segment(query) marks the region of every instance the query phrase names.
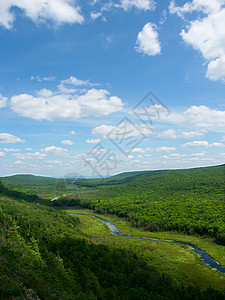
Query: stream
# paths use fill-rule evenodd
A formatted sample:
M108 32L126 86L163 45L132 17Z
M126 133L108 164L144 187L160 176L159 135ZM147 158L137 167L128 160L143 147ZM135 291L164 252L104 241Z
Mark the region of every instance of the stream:
M130 236L120 233L114 224L100 217L94 215L82 214L68 214L71 215L76 215L94 217L98 219L108 226L112 233L117 236L122 237L135 239L146 240L154 241L159 242L177 244L184 245L190 247L190 249L196 253L205 264L210 266L210 267L214 268L220 272L225 273L225 267L224 267L219 264L210 256L204 251L195 245L190 243L177 241L172 241L155 239L142 237Z

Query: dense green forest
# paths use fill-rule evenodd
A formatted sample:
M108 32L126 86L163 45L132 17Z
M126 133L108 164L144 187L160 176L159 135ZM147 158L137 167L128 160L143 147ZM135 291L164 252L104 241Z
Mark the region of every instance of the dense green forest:
M92 189L80 186L79 191L73 195L54 203L54 205L61 205L65 204L70 206L79 205L93 209L94 211L102 213L115 214L128 220L135 226L142 227L146 230L155 231L176 231L191 234L207 235L213 237L217 243L225 245L225 165L220 166L182 170L154 171L136 175L132 177L126 177L124 183L124 177L118 184L105 182L100 184L93 185Z
M79 219L37 203L28 203L26 194L17 192L9 196L9 189L1 184L0 198L0 299L109 299L194 299L225 299L224 294L211 288L204 291L192 285L185 285L174 280L164 274L160 274L155 267L148 265L144 259L138 256L130 250L120 249L114 246L96 245L88 235L82 233L79 229Z
M225 175L223 166L182 170L131 172L121 174L104 179L47 178L29 175L21 175L2 178L0 187L0 299L136 299L225 299L225 294L220 288L203 284L183 278L183 266L179 274L173 274L179 270L179 264L174 268L166 258L161 257L165 251L173 257L172 249L162 245L142 245L141 249L135 241L128 245L123 240L118 248L118 242L110 236L102 238L102 228L97 234L99 226L92 228L89 220L87 228L80 223L80 218L68 215L66 208L77 206L90 208L99 213L123 218L133 226L155 234L165 231L171 231L209 237L219 244L225 244L225 196L224 183ZM191 275L188 265L193 257L180 248L181 254L181 266L187 254L188 259L184 269ZM214 280L223 281L223 277L213 273L207 273L205 279L210 282L210 276L215 276ZM207 246L213 254L223 253L222 249L213 250L213 242ZM63 194L71 194L52 202L47 200ZM199 273L203 265L196 261L198 265L197 269ZM94 238L89 234L96 231ZM125 226L127 233L132 230ZM103 242L104 238L110 242Z

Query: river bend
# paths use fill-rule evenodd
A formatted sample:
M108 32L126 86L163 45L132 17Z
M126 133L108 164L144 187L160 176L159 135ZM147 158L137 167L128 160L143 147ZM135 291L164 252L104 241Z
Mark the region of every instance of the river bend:
M177 241L172 241L155 239L142 237L130 236L120 233L114 224L98 216L85 214L68 214L71 215L76 215L94 217L98 219L108 226L112 233L117 236L121 237L137 239L154 241L159 242L177 244L184 245L192 248L189 248L196 253L205 264L217 270L222 273L225 273L225 267L224 267L219 264L210 256L204 251L195 245L190 243Z

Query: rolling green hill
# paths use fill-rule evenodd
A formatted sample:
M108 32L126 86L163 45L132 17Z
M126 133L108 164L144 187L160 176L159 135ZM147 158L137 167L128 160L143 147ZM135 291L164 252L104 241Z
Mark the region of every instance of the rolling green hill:
M117 184L94 185L94 190L84 190L69 197L64 200L61 200L61 204L66 203L69 205L80 205L93 209L97 212L115 214L128 220L135 226L142 227L148 230L153 231L174 230L191 234L207 235L215 238L218 243L225 244L225 165L220 166L182 170L176 170L154 171L130 177L128 181Z
M165 274L160 274L156 267L150 264L141 256L126 248L115 246L115 242L108 244L96 243L88 234L84 234L79 227L79 219L48 207L27 202L22 200L18 201L1 193L0 201L0 299L72 299L84 300L89 299L103 300L120 299L128 300L159 299L200 299L225 299L224 292L212 289L203 289L182 280L177 281Z
M17 175L3 178L0 186L0 299L97 299L101 300L122 299L185 299L225 299L223 288L223 276L205 266L192 256L187 248L169 248L179 246L159 245L152 243L147 245L145 241L134 241L130 242L112 236L104 225L100 226L97 222L87 221L81 224L78 218L55 209L59 204L61 209L77 205L91 208L103 214L116 215L129 221L132 225L146 230L145 234L163 234L158 231L173 231L195 235L208 236L218 243L225 244L225 229L224 166L179 170L129 172L116 175L101 182L97 179L89 179L89 183L83 180L49 178L30 175ZM63 194L65 190L74 194L52 202L43 201L37 195L27 194L37 190L48 196L54 191ZM207 246L214 256L224 252L222 248L211 241ZM211 276L214 283L218 280L218 284L207 289ZM119 223L131 236L132 228ZM192 263L200 273L192 276ZM197 282L198 276L206 280L207 284ZM180 253L180 257L174 256L173 251ZM190 237L197 240L201 245L201 240L196 237ZM171 258L177 263L175 267L171 262ZM49 207L38 203L52 205L56 207Z
M56 184L56 183L58 179L56 178L47 177L31 175L32 174L17 174L19 175L15 175L4 177L0 177L0 181L1 180L9 185L10 185L14 187L29 186L35 186L52 185Z

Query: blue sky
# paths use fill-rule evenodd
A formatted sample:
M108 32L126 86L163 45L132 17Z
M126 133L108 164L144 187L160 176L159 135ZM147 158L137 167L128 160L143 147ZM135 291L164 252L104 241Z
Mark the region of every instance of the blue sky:
M185 168L223 164L225 156L225 0L160 1L157 3L152 0L126 0L108 1L92 0L88 1L52 0L41 1L19 0L3 0L0 4L0 176L18 173L29 173L50 176L65 176L69 174L79 176L106 176L125 171Z

